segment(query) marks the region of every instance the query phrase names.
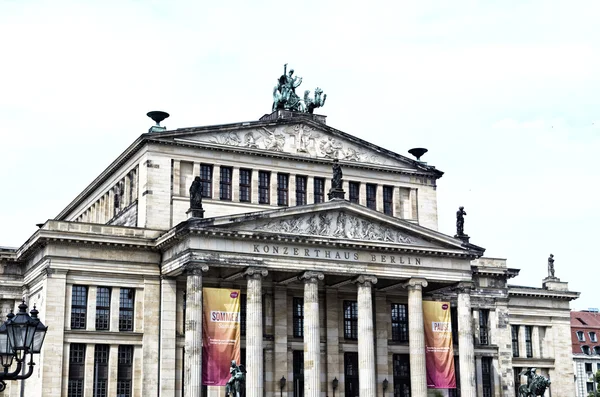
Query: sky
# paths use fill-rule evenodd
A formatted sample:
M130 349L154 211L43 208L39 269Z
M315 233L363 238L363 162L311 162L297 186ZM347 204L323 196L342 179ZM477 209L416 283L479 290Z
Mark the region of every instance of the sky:
M273 88L286 62L303 80L301 90L322 87L328 100L319 113L327 115L327 125L401 154L416 146L430 149L422 159L446 173L438 182L439 231L454 235L457 206L466 207L465 230L473 243L486 248L487 257L506 258L509 267L522 269L512 284L540 287L547 272L547 257L554 253L556 275L582 296L570 305L576 310L600 307L595 276L600 262L596 250L600 218L598 157L600 153L600 1L504 1L500 2L454 1L252 1L129 1L0 0L0 246L19 247L37 230L35 225L54 217L153 122L144 115L151 110L165 110L172 115L162 123L170 129L255 120L271 110Z

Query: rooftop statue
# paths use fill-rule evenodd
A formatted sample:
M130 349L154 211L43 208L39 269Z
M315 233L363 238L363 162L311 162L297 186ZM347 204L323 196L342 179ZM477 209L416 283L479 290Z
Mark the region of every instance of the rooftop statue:
M202 209L202 183L200 177L196 176L189 189L190 205L190 209Z
M464 236L464 217L468 214L464 211L464 207L460 205L459 209L456 214L457 219L456 221L456 225L457 229L456 236Z
M304 92L304 99L300 98L296 93L296 88L298 88L302 82L302 77L294 76L294 69L287 70L287 63L284 66L284 73L278 78L277 83L273 90L273 105L272 110L283 109L298 112L313 113L313 109L323 106L326 98L326 94L321 97L323 92L318 86L315 90L314 100L309 98L310 90Z
M555 262L553 253L552 255L551 253L548 259L548 276L549 278L553 278L555 277L554 260Z

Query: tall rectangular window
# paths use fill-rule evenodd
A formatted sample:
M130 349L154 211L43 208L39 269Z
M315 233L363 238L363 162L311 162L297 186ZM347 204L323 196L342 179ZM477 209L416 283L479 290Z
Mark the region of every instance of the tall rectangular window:
M87 296L88 288L85 286L73 285L72 290L71 313L71 329L86 329L87 305Z
M408 309L406 304L392 304L391 311L392 338L393 341L402 342L408 342Z
M259 171L259 204L270 204L270 173L266 171Z
M202 197L207 198L212 198L212 186L213 166L206 164L201 164L200 171L200 177L202 185Z
M109 345L99 344L95 345L94 358L94 380L93 397L107 397L108 369L109 349Z
M307 177L305 176L296 176L296 205L306 205L307 203Z
M293 336L299 338L303 337L304 312L304 305L303 298L295 297L293 299Z
M377 185L373 184L367 184L366 187L366 191L367 207L371 209L376 210L376 199Z
M525 326L525 336L526 356L528 358L532 358L533 356L532 343L532 326Z
M344 317L344 338L354 340L358 339L358 308L357 301L343 301Z
M120 291L119 314L119 331L133 331L134 313L134 306L135 290L128 288L121 288Z
M118 348L118 357L117 380L117 397L132 397L132 375L133 353L133 346L127 345L120 345Z
M232 175L233 169L230 167L226 167L220 166L220 200L232 200Z
M277 173L277 188L278 206L288 206L288 199L289 179L289 175L285 174Z
M359 202L360 187L360 183L358 182L349 182L349 200L350 202L358 204Z
M107 287L97 287L96 304L96 317L95 322L96 330L109 330L110 322L110 301L111 289Z
M479 312L479 343L482 345L489 345L489 309L481 309Z
M304 397L304 378L303 374L304 364L304 352L301 350L293 350L293 378L294 382L293 389L294 397Z
M240 169L239 189L240 191L239 196L240 202L251 202L251 175L252 171L249 169Z
M483 397L493 397L492 390L492 357L482 357L482 379Z
M453 344L459 345L458 328L458 315L457 308L455 307L451 307L451 325Z
M383 186L383 205L384 213L391 216L393 215L393 189L395 189L391 186Z
M393 370L394 390L393 397L410 397L411 384L410 369L410 356L407 354L393 354Z
M247 309L247 295L243 294L241 295L240 296L240 333L243 337L244 336L246 335L246 331Z
M85 354L86 344L74 343L70 345L69 360L68 389L68 397L84 397L84 384L85 362Z
M316 178L315 176L314 181L314 204L324 202L325 196L325 179L323 178Z
M517 325L513 325L511 326L512 346L512 351L513 357L519 357L519 326Z

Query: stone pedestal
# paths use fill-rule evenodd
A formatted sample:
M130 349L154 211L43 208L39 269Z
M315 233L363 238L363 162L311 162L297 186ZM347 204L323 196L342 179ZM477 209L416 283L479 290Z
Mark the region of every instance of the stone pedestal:
M317 272L307 271L298 278L304 281L304 349L304 397L320 397L320 335L319 310L318 281L324 279L323 273Z
M328 199L330 200L336 198L341 199L345 199L345 192L343 189L339 189L331 188L328 194Z
M204 213L205 211L201 208L190 208L186 213L188 217L188 219L193 218L202 218L204 217Z
M250 268L244 273L247 278L247 295L246 352L247 371L246 382L246 397L263 397L263 392L264 388L263 381L263 368L264 364L263 351L263 332L262 309L262 278L268 276L268 271L264 269L254 268Z
M359 395L362 397L375 397L377 390L375 371L375 347L373 321L372 292L372 285L377 282L377 278L373 276L360 275L355 279L358 289L357 293L358 315L358 344L359 378Z
M471 305L470 297L471 287L471 283L465 283L458 286L458 300L457 305L459 341L460 387L461 385L461 397L476 397L475 359L474 350L472 326Z
M425 352L425 346L422 298L422 289L428 285L426 279L412 278L404 285L408 290L408 305L409 337L410 368L411 382L411 397L427 397L426 363Z
M548 290L563 291L568 291L568 283L566 282L561 282L559 278L555 277L547 277L542 280L542 282L543 288Z
M202 387L202 281L202 272L208 271L208 266L205 265L201 267L192 267L187 269L186 301L185 322L185 344L184 379L184 397L201 397Z

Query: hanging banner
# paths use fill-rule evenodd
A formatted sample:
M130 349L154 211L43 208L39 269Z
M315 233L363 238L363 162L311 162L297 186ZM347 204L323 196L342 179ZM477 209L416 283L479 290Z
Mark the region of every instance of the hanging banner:
M230 366L231 360L236 360L236 364L240 364L240 290L209 288L203 288L203 302L202 337L203 341L202 352L202 384L213 386L225 386L230 377Z
M427 387L441 389L456 388L456 382L454 364L454 354L453 352L450 302L423 301L423 312L425 335L426 365L427 379Z

